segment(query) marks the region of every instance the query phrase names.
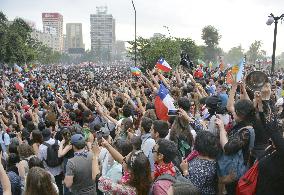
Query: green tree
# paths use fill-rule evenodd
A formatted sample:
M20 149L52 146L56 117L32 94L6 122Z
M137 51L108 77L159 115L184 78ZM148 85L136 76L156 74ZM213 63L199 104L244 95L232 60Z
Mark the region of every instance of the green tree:
M263 56L267 53L263 50L261 50L262 45L262 41L258 40L255 40L250 46L250 47L246 54L247 54L247 62L253 64L255 64L257 59L262 59L266 56Z
M38 62L46 64L55 63L59 63L63 55L58 52L52 51L52 49L44 45L37 40L32 38L31 35L32 30L30 27L23 19L19 18L14 19L14 21L8 24L8 20L3 12L0 12L0 63L6 63L11 65L15 63L21 65L33 62Z
M206 46L202 47L201 48L204 55L204 58L202 58L206 61L215 61L217 58L217 56L221 55L222 51L219 47L218 49L219 41L221 38L221 36L218 31L214 26L209 25L207 26L206 26L202 29L202 33L201 38L203 39Z
M180 45L180 49L186 53L188 54L189 58L193 61L195 61L201 57L201 50L199 46L197 46L193 40L189 38L176 38L177 42L178 41Z
M218 62L219 58L219 56L224 56L225 54L225 53L222 48L218 47L216 48L212 48L202 45L203 46L199 46L201 55L200 56L201 59L207 63L212 62Z
M3 63L6 55L6 44L7 28L7 24L6 24L8 20L7 19L3 12L0 12L0 63Z
M6 40L5 47L6 45L6 54L4 59L6 63L7 63L11 64L15 62L19 64L24 64L34 60L36 58L36 54L32 44L32 40L31 35L32 29L27 25L25 21L20 18L16 18L12 23L12 24L8 25Z
M214 48L216 48L218 46L219 42L220 38L221 40L221 34L220 36L218 31L214 26L208 25L209 26L205 26L202 30L202 38L204 41L207 47Z
M224 60L226 64L228 63L234 65L234 64L238 64L240 60L240 59L244 57L244 51L240 44L239 46L231 48L228 52L228 53L225 54L224 59Z
M154 67L158 59L161 57L165 58L168 63L173 67L179 65L181 51L188 53L189 57L193 59L197 59L200 55L200 51L199 47L195 43L195 42L188 38L187 39L173 38L162 36L163 37L158 37L147 39L140 37L137 38L137 61L139 66L140 64L143 68L142 69L150 68L150 69ZM134 41L129 41L130 46L128 49L128 56L134 61L135 54L134 45Z

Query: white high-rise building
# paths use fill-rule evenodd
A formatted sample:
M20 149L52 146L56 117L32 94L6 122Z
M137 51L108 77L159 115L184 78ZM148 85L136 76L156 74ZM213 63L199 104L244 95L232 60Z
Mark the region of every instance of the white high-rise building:
M92 14L90 15L91 33L90 31L91 37L91 49L94 51L99 53L99 55L104 55L104 53L106 53L112 55L113 51L114 51L115 39L115 20L112 15L107 13L107 7L97 7L97 12L96 14Z
M59 51L59 44L58 46L59 41L57 36L55 35L53 35L49 33L45 33L35 29L34 28L31 34L31 37L38 40L39 41L43 44L47 46L48 47L52 48L52 50L57 51Z
M64 48L63 39L63 16L59 13L42 13L43 31L45 33L51 34L58 37L58 48L56 48L56 50L62 52Z

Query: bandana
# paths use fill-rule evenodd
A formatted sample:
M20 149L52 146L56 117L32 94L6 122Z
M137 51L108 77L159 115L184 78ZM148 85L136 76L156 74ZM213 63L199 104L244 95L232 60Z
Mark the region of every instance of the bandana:
M160 165L159 166L156 162L155 165L154 177L156 178L160 176L161 175L165 174L169 174L173 176L177 175L176 174L176 172L173 164L172 162L167 164L165 163L164 163Z
M90 133L90 129L88 128L84 128L83 127L82 132L84 136L85 140L88 140Z
M199 154L196 150L193 150L186 158L187 161L190 161L197 157Z

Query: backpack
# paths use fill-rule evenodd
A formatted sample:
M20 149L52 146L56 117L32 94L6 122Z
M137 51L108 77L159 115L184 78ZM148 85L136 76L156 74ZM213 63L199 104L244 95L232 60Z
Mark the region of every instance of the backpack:
M244 161L242 149L240 149L237 153L230 155L223 154L218 158L217 163L217 171L220 181L224 183L231 183L235 181L237 181L245 174L248 169L248 167L246 166ZM252 149L254 145L255 135L254 130L251 126L247 126L240 129L238 132L239 134L243 129L247 128L249 131L250 135L249 146L249 150L253 150ZM231 174L233 173L234 175Z
M44 142L43 145L47 146L47 156L46 160L44 160L49 167L55 167L59 166L63 162L63 158L59 158L58 155L59 145L57 139L53 145L47 144L49 143Z
M152 185L149 192L149 195L154 195L153 190L155 183L160 180L166 180L172 182L172 184L185 183L191 183L190 180L184 177L183 177L181 173L177 167L175 167L176 172L176 176L173 176L169 174L163 174L157 177L155 181L153 181Z
M154 191L153 193L155 183L160 180L166 180L172 182L172 184L176 183L177 182L177 178L169 174L165 174L161 175L158 177L156 179L152 184L151 188L150 189L149 195L154 195Z
M242 176L238 182L236 189L236 195L255 195L256 191L256 188L258 176L258 161L256 161L256 163Z

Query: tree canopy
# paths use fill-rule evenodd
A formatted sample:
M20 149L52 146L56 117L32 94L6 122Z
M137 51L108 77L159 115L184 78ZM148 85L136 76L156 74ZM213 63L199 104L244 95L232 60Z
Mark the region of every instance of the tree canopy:
M231 48L228 52L229 53L226 53L224 57L224 61L226 64L230 64L234 65L239 63L240 61L244 56L244 51L240 44L239 46Z
M257 60L263 60L265 58L266 54L266 52L265 51L261 49L262 45L262 41L258 40L256 40L250 45L249 49L246 54L247 54L247 61L250 63L254 64L256 61Z
M223 53L222 49L218 47L221 36L218 31L214 26L208 25L209 26L205 26L202 30L202 34L201 37L203 40L205 44L205 46L201 46L201 50L203 51L204 55L203 59L206 61L216 61L217 58Z
M197 60L201 54L199 47L195 43L194 41L189 38L171 38L163 36L161 37L156 37L147 39L140 37L137 38L137 59L138 65L142 67L142 69L149 68L153 68L160 57L165 58L168 63L173 67L179 65L181 51L186 52L192 60ZM135 54L134 41L129 41L130 46L128 52L130 58L134 60Z
M23 64L38 62L46 64L54 63L59 61L61 57L61 53L52 50L52 49L47 47L37 40L32 38L31 35L32 29L23 19L19 18L14 19L12 22L9 22L7 18L3 12L0 12L0 62L1 63L13 64L16 63L20 65Z

